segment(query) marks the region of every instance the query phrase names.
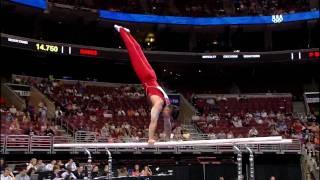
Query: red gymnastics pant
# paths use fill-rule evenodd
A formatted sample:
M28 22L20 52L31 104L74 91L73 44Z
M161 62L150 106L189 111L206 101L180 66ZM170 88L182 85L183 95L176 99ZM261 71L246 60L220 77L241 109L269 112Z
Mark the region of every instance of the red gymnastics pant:
M155 95L156 95L162 98L166 104L169 104L169 99L167 95L159 85L157 81L157 78L155 73L153 69L146 58L140 46L131 34L122 28L120 28L120 34L123 40L128 51L131 63L134 70L139 79L143 85L148 96Z

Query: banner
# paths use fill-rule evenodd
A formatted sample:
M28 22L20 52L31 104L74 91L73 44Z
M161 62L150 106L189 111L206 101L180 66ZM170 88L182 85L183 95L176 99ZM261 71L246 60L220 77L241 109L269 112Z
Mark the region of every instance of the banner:
M38 8L43 9L47 9L47 1L45 0L10 0L13 2L29 6Z
M320 18L319 17L319 11L314 11L294 13L288 14L280 14L269 16L252 16L230 17L193 17L171 16L147 15L141 14L137 14L117 12L110 11L104 10L99 10L100 18L119 21L124 21L140 23L152 23L165 24L188 25L206 26L221 25L240 25L263 24L276 24L288 22L316 19Z

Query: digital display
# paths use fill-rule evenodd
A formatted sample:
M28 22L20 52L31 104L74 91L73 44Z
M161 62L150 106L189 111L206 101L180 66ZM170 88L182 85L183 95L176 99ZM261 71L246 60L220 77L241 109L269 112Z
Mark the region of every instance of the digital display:
M58 47L60 46L47 44L40 43L36 43L36 50L40 51L49 52L58 53L60 48Z
M215 53L174 53L145 51L145 54L150 61L165 62L197 63L216 63L220 62L224 63L233 62L274 62L307 61L319 61L319 51L315 49L302 50L269 52L237 52ZM42 41L26 38L4 34L1 34L1 46L23 49L42 53L81 56L99 58L106 60L128 61L128 54L126 50L102 48L103 47L89 47L78 45L66 44Z
M94 56L98 56L98 51L93 49L86 49L82 48L79 50L79 54L82 55Z
M308 55L309 58L319 58L320 54L320 52L318 51L311 51L313 52L309 52Z

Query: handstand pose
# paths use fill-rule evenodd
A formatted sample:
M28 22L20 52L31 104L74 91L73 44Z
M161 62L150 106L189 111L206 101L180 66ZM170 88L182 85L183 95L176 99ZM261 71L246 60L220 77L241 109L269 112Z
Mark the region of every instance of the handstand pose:
M157 125L158 120L161 112L164 110L163 116L164 120L166 139L170 138L171 128L170 118L171 110L169 107L170 102L168 97L164 90L158 84L156 75L153 69L148 62L140 46L132 36L130 33L129 29L116 25L113 27L119 32L123 40L128 51L131 63L133 68L135 72L142 84L150 101L152 106L151 111L151 118L148 135L149 136L148 143L153 145L155 142L155 133Z

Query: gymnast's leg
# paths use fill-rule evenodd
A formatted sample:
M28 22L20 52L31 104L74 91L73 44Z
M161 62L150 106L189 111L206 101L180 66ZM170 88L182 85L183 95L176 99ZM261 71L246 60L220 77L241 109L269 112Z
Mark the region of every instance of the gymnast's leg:
M152 81L156 81L157 79L156 75L154 71L148 62L142 51L140 46L131 35L127 30L121 27L119 30L121 36L125 44L129 54L131 64L136 74L141 82L144 83Z

